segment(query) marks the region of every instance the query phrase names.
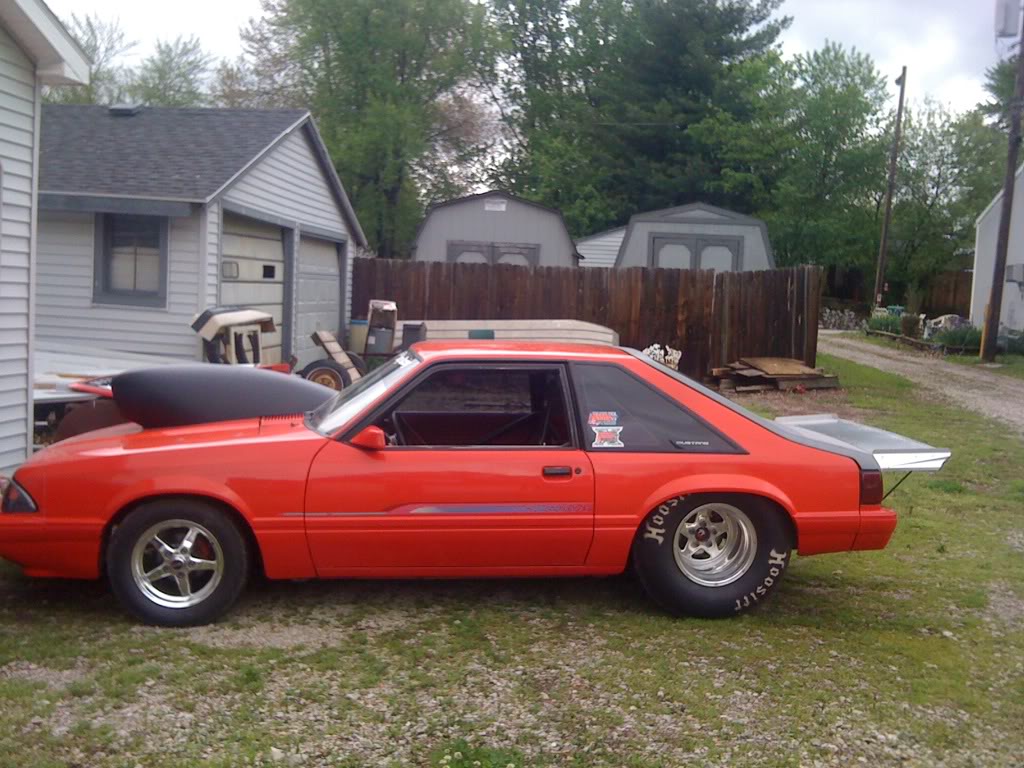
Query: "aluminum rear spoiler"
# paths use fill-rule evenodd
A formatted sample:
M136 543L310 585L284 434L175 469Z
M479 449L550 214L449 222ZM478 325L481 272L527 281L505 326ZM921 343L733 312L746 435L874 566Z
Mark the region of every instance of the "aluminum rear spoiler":
M895 433L840 418L834 414L819 414L815 415L780 417L775 419L776 423L794 431L840 447L850 448L871 454L882 470L937 472L951 456L951 451L937 448Z

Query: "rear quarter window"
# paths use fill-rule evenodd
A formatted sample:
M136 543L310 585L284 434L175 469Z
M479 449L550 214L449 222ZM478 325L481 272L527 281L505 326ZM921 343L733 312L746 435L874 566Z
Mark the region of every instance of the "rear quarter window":
M659 390L618 365L599 363L573 363L572 376L580 411L581 432L584 436L584 448L596 452L745 453L740 447L705 421Z

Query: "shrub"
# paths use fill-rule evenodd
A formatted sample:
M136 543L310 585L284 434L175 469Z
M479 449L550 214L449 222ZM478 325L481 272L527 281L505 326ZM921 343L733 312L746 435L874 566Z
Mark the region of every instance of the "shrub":
M941 331L933 337L933 341L948 347L957 347L969 349L976 349L980 348L981 340L981 331L975 327L967 325L958 328Z
M871 330L880 331L899 335L901 332L901 321L899 316L889 315L879 315L873 316L868 319L867 327Z
M920 320L917 315L909 314L905 314L900 317L900 333L904 336L912 338L916 338L920 336Z

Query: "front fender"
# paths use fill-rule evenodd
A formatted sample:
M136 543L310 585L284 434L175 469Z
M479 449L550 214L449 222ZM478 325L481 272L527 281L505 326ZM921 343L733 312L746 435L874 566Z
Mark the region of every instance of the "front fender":
M123 488L119 488L109 499L105 517L109 520L114 518L124 508L154 496L182 495L208 497L235 509L252 528L254 521L254 514L241 496L225 485L200 476L182 475L168 475L157 477L147 478Z

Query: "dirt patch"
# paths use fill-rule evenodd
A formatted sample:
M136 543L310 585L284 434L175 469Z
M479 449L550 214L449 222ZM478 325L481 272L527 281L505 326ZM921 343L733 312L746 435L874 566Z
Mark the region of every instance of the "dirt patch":
M38 665L25 661L14 661L0 667L0 679L16 679L24 681L42 683L51 688L60 689L83 679L88 675L84 662L78 662L70 669L54 669Z
M756 393L723 393L738 404L756 411L770 413L774 417L779 416L802 415L820 413L834 413L842 418L859 419L869 412L850 405L844 390L811 390L804 393L793 391L784 392L780 391Z
M1024 380L993 373L989 370L951 363L932 355L877 346L854 338L825 334L819 336L819 351L902 376L916 383L924 393L938 400L955 405L998 420L1024 435L1024 410L1019 407L1024 398Z
M1013 628L1024 628L1024 600L1016 594L1009 584L1005 582L996 582L991 585L988 592L988 604L985 614L987 619L1001 622Z

